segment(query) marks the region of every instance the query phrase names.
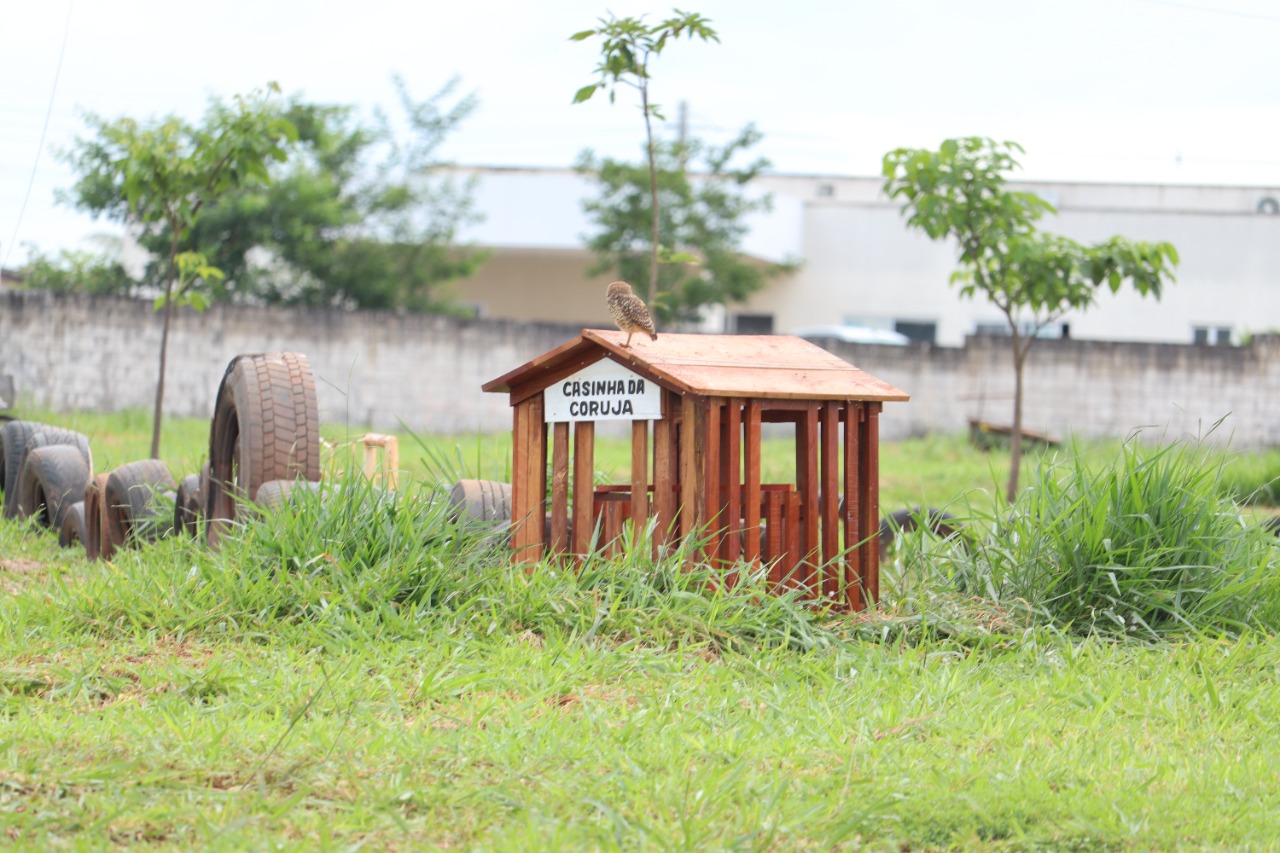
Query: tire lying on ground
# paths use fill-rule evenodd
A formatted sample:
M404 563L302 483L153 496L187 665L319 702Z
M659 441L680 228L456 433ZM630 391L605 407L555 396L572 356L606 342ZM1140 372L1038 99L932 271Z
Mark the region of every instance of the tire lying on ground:
M66 508L59 532L59 545L65 548L85 544L87 537L86 528L85 505L84 501L79 501Z
M176 484L170 472L161 460L149 459L122 465L108 476L103 495L100 552L103 559L108 559L119 549L133 542L156 540L171 531L170 520L162 510L159 496L162 492L175 490Z
M471 479L457 481L450 491L449 497L450 517L455 522L464 520L496 527L510 523L512 517L511 504L511 485L505 482Z
M202 479L200 474L192 474L183 478L178 484L174 500L174 519L173 528L176 533L192 536L197 535L199 519L203 516L201 485Z
M241 354L231 361L220 385L211 427L209 459L210 475L204 502L209 546L216 548L237 516L242 502L255 500L263 483L274 480L320 481L320 438L315 383L306 355L298 353Z
M58 445L73 446L79 451L88 466L92 471L92 460L90 446L88 437L76 431L57 427L43 426L33 432L27 440L25 447L27 453L39 447Z
M37 422L17 420L0 425L0 491L3 491L3 513L6 518L15 517L17 512L17 484L28 439L37 431L52 428L45 424Z
M89 467L78 447L67 445L47 445L34 448L25 456L16 491L16 517L33 517L44 526L60 532L65 511L70 505L83 500L86 487L90 479Z
M304 491L319 492L323 485L318 482L303 480L272 480L262 484L259 488L254 502L269 511L276 511L289 502L291 496L297 491Z
M885 561L898 536L902 533L908 533L921 527L921 521L934 535L944 538L958 537L964 546L969 544L964 537L960 519L942 510L931 507L925 508L915 507L910 509L899 510L882 519L879 530L879 550L881 563Z
M85 491L84 510L85 528L83 542L87 558L98 559L101 555L102 533L104 526L104 502L106 485L111 474L105 473L96 476L91 480Z

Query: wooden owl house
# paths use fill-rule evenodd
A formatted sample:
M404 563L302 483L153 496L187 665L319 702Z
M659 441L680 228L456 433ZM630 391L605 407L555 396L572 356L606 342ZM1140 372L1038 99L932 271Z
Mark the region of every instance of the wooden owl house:
M625 524L642 531L652 525L654 548L693 533L704 544L698 557L725 569L724 582L732 584L742 563L766 566L772 586L800 586L805 593L858 611L878 599L878 421L884 401L906 401L909 395L806 341L790 336L719 336L663 333L656 342L636 337L628 349L622 331L586 330L577 338L483 385L484 391L507 393L513 410L512 531L513 560L533 564L550 555L571 559L592 551L617 552ZM630 422L630 482L600 485L594 483L596 423L604 421ZM774 482L762 482L762 427L779 423L794 436L794 468Z

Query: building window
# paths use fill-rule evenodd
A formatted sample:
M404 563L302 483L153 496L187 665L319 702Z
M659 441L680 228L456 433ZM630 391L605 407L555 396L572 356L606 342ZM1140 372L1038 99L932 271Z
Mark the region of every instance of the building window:
M1039 339L1057 339L1068 338L1070 334L1069 323L1051 323L1037 329L1034 323L1023 321L1019 327L1019 332L1024 337L1032 335ZM974 336L1010 336L1010 329L1008 323L1004 321L976 321L974 329Z
M896 320L894 324L894 331L903 334L913 342L934 343L936 340L937 322L928 322Z
M774 330L774 317L770 314L733 314L732 318L733 334L740 334L757 335L764 334L772 334Z
M816 195L820 198L834 198L835 194L835 189L834 184L828 183L819 183L816 188Z
M1231 345L1231 327L1195 326L1193 330L1193 343L1200 345Z

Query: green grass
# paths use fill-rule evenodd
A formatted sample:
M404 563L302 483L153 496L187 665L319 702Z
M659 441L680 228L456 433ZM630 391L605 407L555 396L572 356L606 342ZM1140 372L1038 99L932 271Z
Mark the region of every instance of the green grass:
M421 481L440 453L488 466L501 438L414 441L406 436L400 449L411 478L394 500L351 479L340 483L348 500L326 503L307 493L285 512L249 525L218 553L179 538L120 553L111 563L89 563L26 522L0 521L0 752L0 836L18 848L289 849L709 850L874 849L1113 850L1273 848L1280 792L1280 643L1266 630L1227 625L1136 640L1074 635L1044 617L1042 602L985 599L958 591L916 560L921 550L943 560L942 544L921 535L911 540L899 566L887 567L885 608L877 615L850 617L810 610L747 583L730 591L683 567L678 553L656 562L636 555L591 560L577 574L544 565L530 575L510 566L499 542L445 519L434 484ZM1160 467L1167 457L1143 453L1117 467L1047 456L1028 473L1044 504L1020 505L1023 542L1050 509L1065 518L1102 502L1096 489L1141 485L1104 524L1115 524L1182 494L1192 529L1218 498L1202 491L1205 467ZM971 509L995 501L983 533L1010 518L998 499L1002 460L947 438L885 445L881 465L890 500ZM199 461L176 440L185 428L171 423L172 466ZM128 462L138 439L125 436L116 447Z
M918 505L943 505L974 490L1002 492L1008 469L1007 452L976 453L963 435L930 437L881 445L881 504L884 511ZM511 438L509 433L450 436L418 435L403 430L389 432L399 437L400 467L414 477L441 474L510 482ZM25 411L23 417L81 431L90 438L96 471L103 472L150 455L151 413L132 410L113 414ZM166 418L162 435L161 456L177 479L198 471L208 454L209 422L203 418ZM328 446L324 454L329 468L359 465L363 450L359 440L368 428L324 423L321 433ZM596 468L600 482L625 483L630 480L630 443L628 439L601 437L596 440ZM762 450L762 475L765 482L794 482L794 449L791 440L765 439Z

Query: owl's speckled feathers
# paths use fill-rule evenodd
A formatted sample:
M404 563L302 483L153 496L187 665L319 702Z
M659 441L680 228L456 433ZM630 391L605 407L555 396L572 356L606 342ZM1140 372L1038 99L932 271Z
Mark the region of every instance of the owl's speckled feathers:
M623 332L627 332L627 340L623 347L629 347L632 335L638 331L648 334L655 342L658 337L652 316L643 300L635 294L628 283L616 280L607 287L607 301L611 318Z

